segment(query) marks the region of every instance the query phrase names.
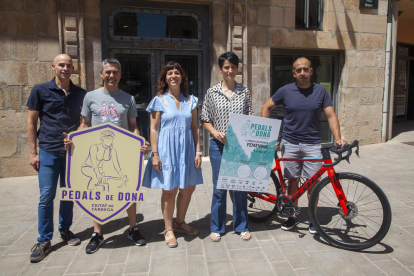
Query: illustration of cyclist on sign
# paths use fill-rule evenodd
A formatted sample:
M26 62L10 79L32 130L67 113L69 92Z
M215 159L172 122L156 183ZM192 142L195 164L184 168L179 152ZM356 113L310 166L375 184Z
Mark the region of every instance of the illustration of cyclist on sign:
M91 145L89 149L89 154L81 169L83 174L89 178L87 185L87 190L97 190L109 192L110 187L109 183L115 183L118 188L125 186L128 180L127 176L123 174L119 163L117 151L113 146L113 142L115 138L115 133L110 130L105 130L99 135L102 143Z
M73 201L89 216L98 223L103 224L108 222L127 209L135 202L145 202L146 195L142 188L144 156L140 148L146 143L144 138L111 123L107 123L72 132L67 136L74 143L68 150L66 166L66 188L59 189L59 196L61 200ZM110 112L110 101L103 113L114 119Z

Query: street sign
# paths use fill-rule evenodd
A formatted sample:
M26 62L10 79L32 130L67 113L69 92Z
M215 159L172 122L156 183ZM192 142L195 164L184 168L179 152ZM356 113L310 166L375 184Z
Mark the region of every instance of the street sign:
M378 0L360 0L360 8L367 8L374 9L378 9Z

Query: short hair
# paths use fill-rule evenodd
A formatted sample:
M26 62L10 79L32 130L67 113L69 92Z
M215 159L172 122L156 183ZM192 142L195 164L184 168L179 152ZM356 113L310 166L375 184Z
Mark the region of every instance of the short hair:
M219 56L218 61L219 68L222 68L224 63L226 60L230 62L238 67L239 65L239 57L233 52L225 52Z
M293 70L295 70L295 65L294 65L297 60L301 59L305 59L309 61L309 67L312 68L312 65L310 59L303 56L298 58L297 58L292 65Z
M168 85L166 81L166 76L168 71L175 69L179 71L181 75L182 79L181 78L180 88L181 92L185 97L189 97L188 90L188 84L187 77L185 73L185 71L179 63L175 61L170 61L164 66L159 75L157 83L158 91L157 96L159 96L166 92L168 88Z
M100 71L103 71L104 69L104 65L107 64L117 64L119 68L120 71L122 71L121 69L121 65L119 61L117 59L113 58L108 58L106 59L101 62Z

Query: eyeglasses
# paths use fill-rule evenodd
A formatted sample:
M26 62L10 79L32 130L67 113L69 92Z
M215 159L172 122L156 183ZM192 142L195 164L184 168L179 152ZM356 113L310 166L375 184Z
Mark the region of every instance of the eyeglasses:
M304 68L299 68L295 69L296 74L297 73L301 73L302 71L302 70L306 73L308 73L310 69L307 67L302 67Z

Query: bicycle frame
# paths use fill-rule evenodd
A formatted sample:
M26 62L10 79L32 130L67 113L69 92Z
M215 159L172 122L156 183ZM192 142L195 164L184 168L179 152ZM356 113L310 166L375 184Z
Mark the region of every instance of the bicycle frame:
M342 189L342 187L336 176L335 171L333 166L327 167L322 166L314 175L305 182L291 198L292 202L296 202L308 189L317 183L318 179L326 172L328 172L328 176L331 183L339 201L339 203L345 215L349 214L346 204L347 199ZM286 196L286 188L284 182L283 175L281 169L281 162L286 161L301 161L322 162L327 165L333 164L329 152L329 148L322 148L322 153L323 159L300 159L280 158L279 159L275 153L275 160L276 166L271 170L271 174L277 172L277 176L284 192ZM254 192L249 192L249 194L255 197L260 198L271 203L276 204L277 197L268 193L261 194Z

